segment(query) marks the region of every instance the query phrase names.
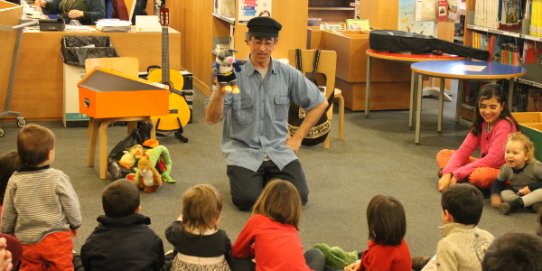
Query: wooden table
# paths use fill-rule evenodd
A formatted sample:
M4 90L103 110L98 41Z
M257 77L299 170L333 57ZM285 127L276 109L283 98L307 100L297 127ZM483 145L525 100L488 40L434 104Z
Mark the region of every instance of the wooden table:
M514 79L526 74L526 69L522 67L491 62L460 60L454 60L450 61L431 61L419 62L411 64L412 78L416 80L417 87L416 108L415 141L418 145L420 141L421 107L422 105L422 83L423 76L428 76L437 77L443 79L458 79L458 91L456 105L456 111L455 120L459 122L459 116L461 105L463 98L463 80L498 80L505 79L509 80L508 99L508 104L510 111L512 107L512 99L514 83ZM439 116L438 131L441 132L442 120L442 113L443 109L442 96L439 99ZM441 84L440 92L443 93L443 84Z
M86 35L109 36L113 46L119 56L127 56L139 58L139 71L146 71L147 67L153 65L162 65L161 56L162 32L138 32L134 31L126 32L73 31L53 32L26 31L23 33L20 56L18 63L11 106L12 110L21 112L26 119L62 119L63 113L63 64L60 49L63 35ZM169 35L170 68L180 70L180 32L170 28ZM6 92L5 87L9 71L9 62L1 61L8 64L0 65L0 104L4 103ZM13 41L1 40L0 45L0 59L10 59L13 52Z
M421 54L399 53L392 53L376 51L371 49L366 50L367 59L366 80L365 115L367 118L369 114L371 79L371 59L374 58L393 61L411 63L422 61L452 60L464 59L460 57L454 55L442 54L444 55L428 54ZM414 92L417 88L413 85L415 82L414 78L411 78L410 106L409 107L409 126L412 126L413 104L414 96Z

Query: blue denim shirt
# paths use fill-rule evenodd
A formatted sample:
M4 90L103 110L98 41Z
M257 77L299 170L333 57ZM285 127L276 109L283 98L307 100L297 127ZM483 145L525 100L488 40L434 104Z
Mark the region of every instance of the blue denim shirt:
M248 58L246 63L240 72L236 72L238 86L241 92L237 94L226 94L224 102L224 115L222 141L221 147L226 160L227 165L234 165L257 171L264 159L265 153L281 169L298 157L286 144L288 133L288 113L290 100L308 111L326 100L319 89L300 72L292 67L276 60L271 61L266 77L262 80L260 73L255 69Z

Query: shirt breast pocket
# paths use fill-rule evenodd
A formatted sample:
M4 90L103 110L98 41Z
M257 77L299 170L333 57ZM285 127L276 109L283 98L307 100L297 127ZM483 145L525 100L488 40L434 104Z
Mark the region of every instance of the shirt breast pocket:
M290 103L288 96L284 96L280 95L275 97L275 120L280 121L284 121L288 119L289 101Z
M248 98L243 98L245 99L234 99L232 105L233 111L232 118L234 125L235 123L244 124L249 124L251 120L251 118L253 114L253 105L252 100Z

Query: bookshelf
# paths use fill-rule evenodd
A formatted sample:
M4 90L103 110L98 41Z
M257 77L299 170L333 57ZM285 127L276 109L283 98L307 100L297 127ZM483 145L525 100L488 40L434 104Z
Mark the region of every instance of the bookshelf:
M538 2L537 6L542 6L542 0L517 1L513 0L466 0L466 16L464 30L464 44L472 47L485 49L490 51L493 60L512 65L523 65L527 70L527 75L517 79L516 87L513 98L515 111L530 111L537 108L542 108L542 102L531 97L542 95L542 33L532 32L533 21L539 22L542 12L531 9L531 3ZM479 85L471 85L464 88L465 96L473 98L463 102L462 117L471 120L469 116L473 115L474 102ZM516 19L504 16L502 14L516 12L526 15L521 24L516 23ZM510 6L514 7L514 12L506 12L504 6L511 10ZM487 18L498 18L498 20L491 20ZM533 103L541 103L539 106Z
M355 10L354 5L354 0L308 0L308 18L320 18L322 22L345 22L347 19L354 18L354 14Z

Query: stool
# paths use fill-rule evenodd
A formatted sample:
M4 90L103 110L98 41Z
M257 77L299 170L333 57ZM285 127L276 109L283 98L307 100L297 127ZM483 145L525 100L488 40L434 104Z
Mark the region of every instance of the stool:
M88 167L94 167L96 143L97 137L99 137L99 151L98 155L99 159L99 175L100 179L106 179L108 147L108 142L107 144L108 136L107 132L110 124L121 121L127 122L128 126L128 133L130 133L133 129L137 127L137 121L150 121L150 117L146 116L144 117L134 117L112 118L91 118L89 122L88 132L89 142ZM151 131L151 138L155 138L155 130L154 125Z

